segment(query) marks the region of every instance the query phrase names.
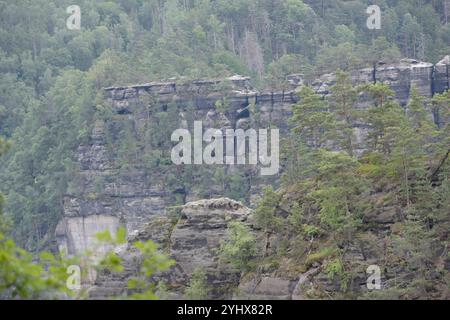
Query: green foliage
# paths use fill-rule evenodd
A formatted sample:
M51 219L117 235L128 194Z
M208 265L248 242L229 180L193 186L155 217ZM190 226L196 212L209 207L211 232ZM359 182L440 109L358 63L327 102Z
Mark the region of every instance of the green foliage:
M227 184L225 188L225 193L229 198L241 201L245 201L244 194L245 196L250 188L249 182L246 179L242 173L238 172L230 176L226 176L226 178Z
M362 210L364 205L359 198L367 192L368 187L366 182L354 173L357 162L344 153L339 153L322 151L318 172L318 181L316 190L310 191L310 196L319 206L319 217L321 222L331 227L334 232L344 234L349 238L351 234L361 223Z
M374 106L377 107L382 108L389 98L394 96L394 92L392 91L388 85L380 82L377 82L377 83L364 86L360 89L363 91L366 91L372 98L374 101Z
M236 0L198 1L79 1L82 11L82 29L71 32L65 28L67 2L52 0L2 1L0 9L0 133L9 143L0 138L0 155L9 150L0 163L1 192L0 205L6 211L0 222L0 232L7 234L8 228L20 246L37 253L52 246L52 234L61 216L64 195L79 193L84 185L77 175L76 148L88 139L94 122L99 119L107 126L108 149L123 171L133 168L146 170L148 183L156 181L155 176L164 176L161 183L177 204L186 189L199 188L199 194L210 197L219 193L245 201L252 179L236 174L228 176L224 170L204 170L199 176L200 183L192 177L198 172L184 168L168 173L170 161L168 136L178 124L177 105L158 106L150 100L146 106L133 106L149 117L153 125L138 129L130 122L120 130L114 130L116 113L104 101L101 88L182 76L187 79L230 76L237 73L258 76L258 88L287 89L286 75L297 72L309 81L319 73L373 65L379 61L392 62L403 56L434 62L450 49L447 1L380 1L383 28L375 32L365 27L367 1ZM437 126L431 121L424 99L413 88L406 113L393 99L393 93L387 84L378 83L355 89L345 73L338 71L336 84L328 101L306 86L300 92L300 102L293 107L292 130L282 144L284 165L283 186L300 195L288 218L291 232L309 238L311 250L320 238L332 238L345 248L370 214L389 207L397 212L402 225L396 257L407 262L415 279L397 279L406 289L389 291L391 296L426 294L426 282L434 283L431 267L447 245L449 198L450 93L436 94L430 102ZM8 297L33 298L60 292L60 272L48 265L61 266L66 262L44 254L43 265L10 240L9 234L0 240L3 257L0 286L9 286ZM155 286L149 279L159 268L166 268L171 262L159 254L154 244L137 244L145 258L140 266L140 277L130 282L139 298L154 298ZM275 212L280 205L280 194L268 189L255 212L256 223L267 233L281 233L285 221ZM254 253L252 237L239 227L234 227L235 242L247 249L245 258L231 246L223 246L239 267L246 269ZM367 149L361 157L357 156L353 126L361 120L369 124ZM353 104L359 92L373 98L368 112L355 112ZM116 254L108 253L102 266L120 272L122 262ZM123 243L124 233L119 230L118 239L100 234L102 241ZM226 100L218 100L217 111L225 113L230 105ZM102 181L97 181L91 200L100 198ZM329 272L334 275L343 271L337 262L329 265ZM187 118L193 117L193 102L185 112ZM218 181L222 190L211 190L210 185ZM254 122L260 123L257 111ZM142 128L144 139L138 138ZM337 148L343 152L329 152Z
M281 57L277 60L270 63L267 68L268 76L268 80L271 88L279 88L286 89L291 88L286 78L288 75L295 74L299 74L308 79L312 77L313 68L308 62L305 58L300 55L292 54L286 54Z
M185 295L188 299L193 300L204 300L208 299L209 295L210 288L208 287L207 280L207 274L203 268L200 267L195 269L191 277L188 285L185 290Z
M50 252L41 252L38 260L34 259L33 255L17 246L13 240L6 237L4 233L5 225L5 218L3 215L3 197L0 193L0 298L5 299L36 299L40 298L53 299L70 296L75 293L69 290L66 285L66 281L67 275L66 271L68 265L77 263L75 259L62 259L54 257ZM2 156L8 147L4 140L0 138L0 156Z
M296 245L304 246L303 250L291 247L293 258L304 260L307 267L320 263L331 281L339 280L342 292L346 292L351 279L360 266L345 254L359 245L355 239L366 236L373 240L373 235L366 227L380 227L373 213L393 215L389 219L400 220L391 229L393 233L387 237L391 243L384 243L385 263L396 276L386 280L387 289L385 296L395 296L401 298L432 296L441 281L447 281L448 275L443 271L442 252L446 252L448 244L444 230L448 225L448 207L443 197L448 197L448 156L448 129L447 120L443 121L441 115L448 119L449 101L447 93L436 95L432 100L435 125L424 100L413 86L406 111L393 100L393 92L388 85L381 83L372 84L358 88L353 88L346 74L338 71L336 83L328 100L320 100L311 90L303 89L301 96L308 102L297 104L293 117L294 132L300 135L290 135L284 143L287 147L287 170L284 179L284 187L287 197L294 197L295 201L288 218L290 228L303 237L296 237ZM363 153L357 156L353 128L356 121L363 121L369 124L367 144ZM372 104L366 111L355 111L353 107L358 93L363 93L372 98ZM323 127L314 134L305 130L303 126L322 125L319 121L312 121L330 117L328 128ZM313 156L314 161L304 164L294 161L297 153ZM317 141L307 146L295 141L299 136L307 141ZM381 256L380 244L375 242L371 250ZM435 267L442 271L440 276L433 278ZM330 151L330 145L339 150ZM300 240L309 239L308 245Z
M215 104L215 109L216 107L217 112L225 114L224 113L228 110L229 106L229 102L225 99L227 98L224 98L220 100L217 100Z
M6 239L4 235L0 232L0 263L2 267L0 270L0 297L7 299L14 299L18 298L25 299L54 299L63 298L74 294L66 286L67 273L66 272L69 261L64 261L55 257L51 254L47 252L42 252L40 262L35 261L32 255L24 250L16 246L12 239Z
M253 214L255 219L256 224L260 227L266 232L278 231L281 227L282 222L280 218L276 216L276 211L280 200L280 196L274 191L272 186L267 186L264 190L263 196Z
M0 135L0 156L5 155L9 148L10 148L10 144L5 141L4 138L3 139Z
M308 238L312 239L318 236L322 233L322 230L318 227L314 225L302 224L303 231Z
M77 259L57 258L47 252L41 252L37 261L32 254L16 246L12 239L6 239L1 230L0 235L0 263L2 267L0 271L0 297L5 298L39 299L67 298L75 295L75 291L69 290L66 284L67 278L67 267L72 264L80 265ZM162 287L154 282L152 277L156 273L166 269L173 265L174 261L158 251L158 246L149 240L148 242L137 242L132 245L140 252L140 260L137 267L138 275L129 280L128 286L134 293L129 296L133 299L157 299L156 291L160 292ZM123 260L115 251L107 251L98 264L91 264L89 253L84 254L83 263L85 269L97 268L100 272L106 270L116 273L124 272ZM119 228L113 237L108 229L96 235L98 242L114 247L126 244L126 228ZM2 214L3 198L0 194L0 224L3 228L4 218ZM7 151L3 140L0 140L0 152ZM83 298L79 294L78 298Z
M69 258L65 257L56 257L52 254L44 251L40 253L38 259L28 252L16 246L13 240L7 238L0 232L0 263L2 267L0 271L0 297L4 299L51 299L84 298L83 291L70 290L68 284L68 275L67 271L69 266L83 264L83 269L87 270L95 268L101 271L106 269L112 272L119 273L124 270L123 261L118 254L111 250L106 253L98 263L93 263L88 252L81 259L76 257ZM129 280L128 287L136 292L129 297L133 299L157 299L156 290L162 291L161 287L153 282L152 277L156 272L162 271L173 265L173 261L157 250L157 245L149 241L145 243L137 242L132 245L139 250L141 257L138 276ZM126 243L125 228L120 228L114 237L107 231L99 233L97 237L100 243L116 246Z
M300 181L310 178L316 173L317 167L316 161L317 155L317 149L312 148L302 139L298 139L297 133L291 131L284 140L281 141L281 160L284 165L284 171L281 179L284 186L287 186L296 184Z
M87 138L94 118L108 119L111 114L102 100L101 88L183 76L187 78L221 77L239 74L259 75L258 87L287 89L286 74L299 73L309 80L322 72L372 65L379 60L390 62L404 56L433 61L449 50L448 24L439 22L448 20L442 2L423 3L419 7L413 2L380 3L383 13L383 28L374 33L366 28L365 1L360 1L269 1L264 0L244 1L101 1L83 0L78 3L82 9L81 30L71 31L65 27L67 3L54 0L25 1L2 3L0 17L0 133L13 143L11 152L0 165L1 190L6 194L5 210L13 223L15 240L28 249L39 250L50 246L52 233L60 216L63 194L80 191L80 183L74 174L76 158L73 150ZM153 146L161 143L173 127L170 112L155 115L158 125L147 129L153 147L140 153L135 151L145 144L136 139L131 131L125 136L121 145L115 143L122 167L136 165L136 159L148 159L149 167L163 170L169 156L160 151L167 145ZM323 113L321 100L306 91L302 93L309 102L296 106L296 125L304 141L298 143L322 146L329 137L318 132L332 132L329 114ZM348 123L338 119L341 135L341 143L349 153L352 140ZM289 169L291 180L301 178L300 171L307 168L293 169L304 160L292 153ZM243 199L242 190L231 188L230 193ZM436 102L435 107L445 113L445 106ZM220 112L226 111L226 103L219 105ZM189 176L180 173L184 180L189 180ZM175 189L173 178L168 185Z
M345 271L342 261L339 259L334 259L326 264L325 269L325 271L328 276L330 280L334 280L337 277L339 277L342 292L347 290L348 282L348 275Z
M288 219L289 224L293 229L293 230L298 232L302 229L303 212L298 203L294 203L294 204L291 209Z
M139 266L138 276L131 278L128 283L128 287L137 291L129 297L133 299L153 300L158 298L155 293L157 286L152 280L152 276L157 272L166 270L174 265L175 261L169 258L164 254L158 251L158 247L153 241L144 242L136 242L132 245L138 249L142 257Z
M256 257L257 253L256 241L254 237L246 226L239 222L235 221L229 223L228 228L227 240L223 241L219 250L222 260L227 263L230 263L242 272L248 272L252 267L252 259Z
M317 252L318 253L313 253L307 256L305 263L307 266L311 266L314 263L322 262L324 260L336 254L337 250L335 247L326 247Z
M406 120L404 112L399 104L388 99L393 96L393 92L387 85L378 83L370 85L363 89L372 96L374 103L374 107L370 108L366 115L366 121L372 125L371 129L368 135L368 143L371 149L382 153L385 155L390 153L397 133L401 124Z
M354 125L359 115L357 111L355 110L354 105L357 99L357 90L352 85L348 75L340 70L336 71L336 84L331 89L332 93L331 98L331 105L336 115L336 121L334 129L334 134L338 144L341 149L346 151L352 157L354 153L354 147L356 138L353 131Z
M175 261L169 258L163 253L158 250L158 245L150 240L145 242L139 241L133 243L132 245L140 254L139 261L137 261L137 274L128 280L128 288L133 292L128 298L140 300L155 300L159 298L155 292L161 288L160 284L154 281L153 276L158 272L166 270L174 265ZM101 271L108 270L112 272L119 273L124 271L123 260L115 251L108 251L99 263L98 267ZM115 236L112 236L108 229L97 234L97 239L102 243L112 246L119 246L126 243L126 229L122 227L117 230Z
M301 88L299 94L300 102L293 106L293 112L292 121L294 128L294 132L300 135L304 142L313 147L318 148L324 145L329 137L330 130L333 128L334 122L334 116L329 112L327 104L312 88L305 86Z

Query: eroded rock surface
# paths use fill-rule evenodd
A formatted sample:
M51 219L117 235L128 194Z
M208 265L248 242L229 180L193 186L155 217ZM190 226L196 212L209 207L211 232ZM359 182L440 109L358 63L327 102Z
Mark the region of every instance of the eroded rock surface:
M57 227L56 233L59 247L73 254L81 254L84 250L96 247L95 233L108 229L113 232L121 225L126 227L130 241L138 239L151 239L161 244L179 262L171 282L182 288L195 268L200 266L207 269L209 280L215 289L214 296L223 296L229 286L236 285L240 277L235 273L220 269L217 257L217 249L226 232L227 223L234 219L245 221L249 213L249 209L229 199L199 200L202 196L196 187L198 176L192 175L192 188L186 189L183 185L167 187L167 172L178 174L176 165L164 172L146 167L149 160L140 156L152 151L145 144L145 128L158 126L157 118L151 113L155 110L163 114L170 104L175 104L179 128L190 128L193 120L202 120L205 124L219 128L256 128L279 127L281 134L289 130L288 120L291 115L291 107L298 99L295 92L297 86L304 83L300 75L294 75L289 78L293 90L276 92L259 92L252 87L248 77L235 76L224 80L206 80L185 82L171 81L105 89L107 97L114 114L109 121L97 120L94 125L88 142L77 148L79 171L76 177L76 184L64 199L64 217ZM437 65L406 59L395 65L378 64L372 68L351 71L351 79L356 84L383 82L390 84L398 101L405 107L413 85L426 97L430 97L435 93L445 91L449 86L449 67L450 59L447 55ZM266 274L263 278L247 284L241 283L241 291L261 297L301 297L302 293L295 289L301 276L285 279ZM124 164L114 157L112 151L128 129L137 141L133 163ZM266 182L260 181L254 166L224 168L226 175L240 170L251 182L246 199L252 205ZM127 276L116 281L111 277L99 280L95 297L102 297L122 291ZM380 208L380 213L366 219L387 227L397 221L398 215L395 208ZM336 78L332 73L320 77L310 85L319 93L328 96ZM355 132L358 138L358 148L363 149L367 128L367 124L355 124ZM174 225L167 208L181 203L181 219ZM223 186L212 182L209 186L209 197L216 198L223 196ZM369 106L367 97L360 96L355 108L365 109ZM215 104L219 101L227 102L226 112L220 112ZM101 291L102 286L110 283L109 289Z
M245 222L250 214L250 210L239 202L226 198L218 198L220 199L202 200L189 203L183 206L181 219L179 220L172 233L170 239L170 254L175 260L185 276L185 281L188 281L190 275L198 268L205 270L208 276L208 282L210 282L213 288L213 296L218 297L223 297L227 295L227 289L236 286L239 280L240 274L229 265L220 264L218 252L221 242L227 238L227 226L230 221L238 221Z
M183 298L184 290L195 270L199 267L206 272L211 291L211 298L231 298L233 290L239 283L240 273L231 266L220 262L218 252L221 242L227 239L228 222L239 221L246 223L251 210L239 202L226 198L217 199L201 200L188 203L181 208L181 217L175 225L168 219L162 217L145 224L128 238L129 242L152 240L158 243L162 249L176 261L176 265L168 271L156 276L156 278L164 282L171 292L171 298ZM90 291L90 296L97 299L105 298L109 295L119 295L126 292L126 279L133 275L133 262L139 259L139 254L129 246L127 250L119 254L125 261L125 272L118 274L100 274L94 286Z

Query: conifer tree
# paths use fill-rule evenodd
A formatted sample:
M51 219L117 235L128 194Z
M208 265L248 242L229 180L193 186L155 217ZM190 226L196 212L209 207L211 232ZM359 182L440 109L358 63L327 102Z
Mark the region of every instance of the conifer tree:
M355 145L355 138L353 126L357 117L357 112L354 107L357 97L357 91L352 85L350 80L348 74L340 70L337 70L336 75L336 84L331 89L331 103L332 109L337 117L335 127L335 131L337 143L341 149L345 150L350 156L353 156Z
M367 93L373 98L373 104L366 113L365 119L370 126L370 128L367 139L367 143L370 150L380 152L386 156L390 153L395 137L396 131L402 121L405 121L404 111L398 103L390 100L393 95L393 92L388 85L380 83L367 85L361 89Z
M208 299L210 289L207 282L207 275L204 269L199 267L195 269L192 275L188 285L185 291L185 294L188 299L195 300L204 300Z
M300 139L312 147L317 148L324 146L330 137L331 131L334 125L334 117L330 112L327 102L311 88L307 86L303 86L299 93L300 102L293 106L293 115L292 120L294 132L298 134Z

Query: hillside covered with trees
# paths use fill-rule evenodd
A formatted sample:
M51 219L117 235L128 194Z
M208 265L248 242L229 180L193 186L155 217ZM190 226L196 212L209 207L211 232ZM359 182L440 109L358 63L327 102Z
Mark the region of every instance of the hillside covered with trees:
M348 71L371 66L378 62L394 63L405 57L435 63L450 52L450 0L316 0L81 0L76 3L81 9L81 30L69 30L66 25L72 0L0 0L0 157L0 251L20 259L12 260L11 271L24 259L29 265L27 281L36 285L36 298L47 286L60 291L61 264L47 283L40 283L32 266L32 257L45 250L56 252L54 233L63 211L63 197L74 188L78 166L75 152L78 146L89 139L94 122L109 115L103 88L176 78L181 81L209 78L224 78L237 74L250 76L255 88L268 91L289 89L287 75L300 74L308 83L325 73L337 72L337 81L330 96L325 100L306 85L300 89L298 103L293 105L289 136L283 139L283 171L279 190L267 189L254 212L255 222L266 235L277 239L277 253L227 258L250 276L261 265L288 273L292 262L303 271L321 262L326 276L339 278L340 292L337 297L356 298L349 290L353 270L361 268L345 253L362 242L374 244L365 250L386 261L385 267L399 275L384 297L395 298L448 298L450 285L449 264L450 189L449 122L440 127L430 116L430 109L439 111L442 118L450 119L450 97L448 92L436 95L428 102L413 89L406 111L395 101L388 85L379 83L360 87L349 82ZM389 231L375 232L367 222L376 210L388 207L400 218ZM354 152L352 126L361 121L371 124L364 154ZM366 8L373 3L381 8L381 29L368 30ZM371 97L370 106L363 111L352 108L360 93ZM244 200L246 190L235 187L226 195ZM0 272L0 294L14 284L4 285L1 278L9 274ZM329 298L321 292L311 292L311 297ZM239 225L235 228L248 240L249 236ZM149 244L141 250L157 250ZM273 261L290 261L285 266ZM11 239L27 253L5 239ZM236 246L243 242L236 236ZM200 273L197 282L205 277Z

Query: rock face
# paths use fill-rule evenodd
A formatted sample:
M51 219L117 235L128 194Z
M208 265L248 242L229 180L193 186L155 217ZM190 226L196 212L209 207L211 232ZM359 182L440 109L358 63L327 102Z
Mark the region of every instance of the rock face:
M164 172L147 168L148 159L143 156L157 150L149 150L147 144L148 129L156 128L159 120L152 112L164 113L170 103L176 105L177 128L191 127L194 120L202 120L205 127L244 129L255 126L255 116L250 110L251 106L258 105L259 122L258 126L268 127L269 123L275 121L286 128L284 122L290 114L290 106L296 99L294 93L268 93L260 94L253 90L247 77L234 76L221 81L195 81L186 83L164 82L117 88L107 88L106 93L114 115L107 121L97 120L94 124L89 142L78 147L77 154L80 168L71 191L64 199L64 218L58 229L58 241L61 247L66 246L70 254L82 253L83 246L72 244L73 234L79 232L73 227L80 218L91 220L90 216L97 216L99 221L105 217L114 217L116 227L119 223L126 227L128 234L133 234L144 224L167 215L166 208L175 204L185 203L202 198L195 186L201 177L195 174L192 178L192 189L186 189L183 185L168 187L168 174L178 173L178 168L174 165ZM123 133L129 130L139 145L135 146L134 164L127 158L125 166L118 158L117 146L123 139ZM253 175L255 183L251 187L258 187L258 178L253 165L245 168L224 167L226 176L240 170L249 177ZM219 197L223 195L223 187L212 183L209 187L209 197ZM217 111L216 102L226 99L227 110L224 114ZM90 243L89 236L81 236L80 243ZM106 224L99 223L99 229L106 228ZM170 143L170 132L165 139ZM170 154L170 149L162 151Z
M132 169L122 173L108 154L105 140L104 123L97 121L94 126L91 140L89 145L83 145L78 148L78 160L81 168L76 178L78 191L73 194L68 194L64 199L64 217L57 229L57 238L60 245L65 243L69 254L83 253L83 249L91 247L91 231L95 233L107 229L113 232L121 225L125 225L129 234L148 221L150 215L159 216L163 215L166 204L164 200L165 193L159 184L149 185L146 180L146 175L142 170ZM85 231L79 233L80 229ZM99 222L94 226L95 221ZM78 240L72 240L78 237Z
M202 200L189 203L183 206L181 218L174 229L171 236L171 254L176 260L187 274L191 273L198 267L217 269L217 263L216 254L221 242L225 237L228 222L234 220L245 221L249 214L250 210L239 203L227 198L220 198L222 199Z
M240 299L271 300L291 300L291 293L293 289L294 282L288 279L279 278L266 276L259 278L254 278L247 281L243 281L239 284L238 291L236 298Z
M448 55L447 55L435 65L434 74L434 81L433 86L434 92L442 92L449 89L450 75L449 71L450 67L450 56Z
M184 277L182 285L187 283L189 277L197 268L201 268L206 271L208 277L208 281L211 285L213 290L212 297L225 297L230 294L227 290L236 286L240 277L239 273L230 266L221 264L218 255L218 251L220 247L220 243L227 238L227 226L230 221L238 221L245 222L250 214L250 210L238 202L227 198L219 198L221 199L202 200L191 202L183 206L181 218L175 227L170 238L170 254L174 258Z
M446 73L438 64L435 67L432 63L423 62L411 59L402 59L399 63L389 65L381 62L375 65L371 68L367 68L351 71L350 76L354 84L365 84L369 83L380 82L388 84L395 93L395 99L402 105L406 105L409 98L410 89L414 86L418 89L419 93L425 97L429 97L436 92L441 92L447 89L442 84L442 80L448 79ZM334 74L325 74L313 82L313 86L317 92L324 94L329 94L331 86L334 85L335 79ZM360 100L360 104L364 102Z
M85 217L78 217L66 218L61 221L57 227L56 232L56 236L59 243L59 250L69 253L78 253L90 251L96 256L100 256L108 250L108 247L99 245L96 239L96 234L103 231L108 230L113 234L116 232L120 224L117 217L105 215L92 215Z
M292 91L270 92L258 92L251 85L248 77L235 76L222 80L206 80L185 82L171 81L105 89L107 100L112 113L108 120L96 120L89 141L79 146L77 151L79 167L74 186L64 199L64 217L58 225L56 232L59 247L71 254L79 254L88 249L97 248L94 237L97 232L107 229L113 232L121 225L126 227L130 239L152 239L166 246L178 263L177 279L172 281L181 286L186 283L188 276L196 267L201 266L207 269L209 279L216 289L215 296L223 296L225 291L221 289L236 283L238 277L235 273L218 272L217 249L226 232L227 221L234 219L245 221L249 211L239 203L228 200L197 200L203 197L196 187L200 179L197 171L192 174L190 188L180 185L168 187L169 175L178 175L179 169L174 165L164 172L157 167L147 168L151 161L141 156L161 150L149 149L147 142L149 130L163 131L160 114L169 113L170 107L175 104L176 128L191 128L194 120L202 120L205 126L222 129L230 128L237 129L279 127L281 135L289 129L288 120L291 114L291 105L298 101L294 88L303 83L300 75L293 75L288 79L292 86ZM403 106L407 103L412 86L416 86L421 94L428 98L449 88L449 69L450 57L446 57L436 65L409 59L402 60L399 64L391 65L380 63L373 67L352 71L351 78L355 84L378 82L390 83L396 98ZM260 296L284 298L291 296L296 285L295 281L268 277L241 287L242 291ZM262 186L268 183L255 174L255 166L233 167L224 167L224 175L230 175L239 171L250 181L246 199L251 205L253 196L260 194ZM325 74L310 84L319 94L328 95L335 81L334 74ZM122 151L115 145L127 138L127 134L132 135L137 143L128 147L135 153L130 159L120 160L117 155ZM168 207L183 204L181 218L172 231ZM223 187L219 184L211 182L208 196L215 199L224 195ZM362 123L354 128L363 149L366 126ZM122 278L117 286L93 296L100 297L119 290L123 284ZM367 97L361 96L355 107L363 109L368 107ZM382 218L382 223L395 222L395 213ZM218 102L226 105L225 111L219 111ZM170 135L164 138L170 142ZM269 183L278 180L276 176Z
M240 273L230 266L219 261L218 251L222 240L227 239L227 227L229 222L236 221L246 223L250 210L239 202L226 198L202 200L188 203L181 207L181 217L175 226L166 217L156 218L151 222L144 225L128 238L129 242L139 240L143 241L150 240L154 241L176 261L176 265L167 272L158 275L170 289L172 298L181 298L193 272L198 268L205 270L211 289L211 298L224 298L231 297L232 291L239 283ZM120 295L126 291L126 278L133 275L133 262L139 255L129 248L120 254L125 261L125 272L118 274L100 274L90 292L90 298L106 298L112 295Z

